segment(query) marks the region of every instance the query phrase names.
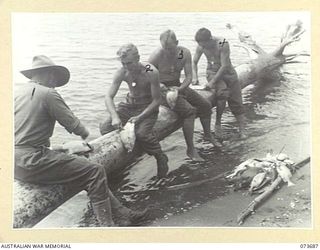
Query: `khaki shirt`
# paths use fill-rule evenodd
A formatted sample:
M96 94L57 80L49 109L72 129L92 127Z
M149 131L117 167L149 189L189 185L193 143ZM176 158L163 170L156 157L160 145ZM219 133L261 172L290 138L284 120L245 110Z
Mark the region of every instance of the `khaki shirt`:
M50 142L49 138L52 136L56 120L70 133L74 133L80 136L84 129L84 128L77 117L73 113L55 89L50 88L31 82L22 89L22 91L15 92L15 115L14 119L15 129L15 146L30 146L34 147L45 146L50 147Z

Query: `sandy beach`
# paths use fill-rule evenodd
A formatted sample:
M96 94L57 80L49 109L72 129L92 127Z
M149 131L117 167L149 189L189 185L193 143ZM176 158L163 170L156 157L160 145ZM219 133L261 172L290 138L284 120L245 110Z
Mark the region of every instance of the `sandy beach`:
M172 216L167 216L154 222L153 226L199 227L197 226L219 227L278 227L303 228L312 227L311 221L312 215L312 209L310 183L310 163L303 166L294 174L292 179L295 185L290 187L283 183L280 188L275 191L266 201L259 206L255 213L249 216L241 226L237 225L237 217L248 205L256 196L248 196L246 190L241 190L233 192L205 204L200 207L194 208L188 212Z

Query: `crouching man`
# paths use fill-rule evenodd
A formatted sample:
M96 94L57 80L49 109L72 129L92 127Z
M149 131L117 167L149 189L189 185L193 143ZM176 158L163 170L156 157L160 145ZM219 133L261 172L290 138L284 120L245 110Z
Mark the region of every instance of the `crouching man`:
M222 137L221 118L228 100L229 107L238 122L240 138L246 138L245 129L245 118L244 113L245 113L242 100L241 88L237 74L230 60L230 50L228 42L222 38L212 36L210 31L205 28L200 28L195 35L195 39L198 44L193 60L193 68L195 80L195 84L198 84L198 69L197 64L203 53L207 60L207 82L206 87L214 91L217 102L215 132L216 137Z
M89 132L72 112L59 94L54 88L65 85L69 81L70 75L69 70L62 66L55 65L48 57L42 55L33 57L32 68L20 72L25 76L31 80L22 90L15 93L15 165L14 170L15 178L22 181L37 184L65 184L80 190L86 190L91 201L94 212L100 225L104 227L114 226L112 215L113 214L125 225L135 223L144 216L144 213L137 213L123 206L113 195L108 187L107 178L105 170L102 166L91 162L85 158L49 149L50 143L50 138L53 133L56 121L64 127L68 132L79 136L83 139L87 139Z
M132 44L126 44L121 47L117 53L122 64L121 68L117 70L114 76L113 81L106 95L105 102L108 112L106 120L100 126L101 134L105 134L115 129L119 129L128 122L133 122L135 126L136 141L141 148L147 153L154 156L157 161L157 174L159 178L165 177L168 171L168 157L162 151L158 140L153 132L153 127L157 120L159 106L161 101L159 77L158 71L153 65L139 62L140 57L136 46ZM121 102L116 109L113 99L118 91L120 86L123 81L127 82L129 88L129 92L125 102Z

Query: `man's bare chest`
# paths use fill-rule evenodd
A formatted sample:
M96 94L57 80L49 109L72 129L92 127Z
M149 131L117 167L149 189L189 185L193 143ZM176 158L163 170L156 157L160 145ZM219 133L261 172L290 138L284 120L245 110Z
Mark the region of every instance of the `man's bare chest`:
M167 57L162 57L158 64L158 68L160 72L166 72L170 73L179 72L184 68L185 61L183 57L182 59L181 56L177 55L173 56Z
M125 80L127 83L129 88L132 93L144 93L142 92L150 91L150 79L144 74L139 74L138 76L128 75L126 76Z
M209 50L204 50L204 53L206 57L209 62L220 63L221 59L220 58L220 50L218 49L213 49Z

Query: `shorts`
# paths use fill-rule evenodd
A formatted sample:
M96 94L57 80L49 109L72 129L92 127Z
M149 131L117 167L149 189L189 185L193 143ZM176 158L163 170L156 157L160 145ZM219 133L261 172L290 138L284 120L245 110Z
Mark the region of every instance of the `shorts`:
M239 115L244 113L244 109L243 105L241 88L240 85L237 74L234 68L228 70L222 78L222 79L218 81L215 85L216 95L217 100L227 100L229 107L231 111L234 115ZM217 72L219 68L210 66L207 69L207 80L208 82L214 77Z

